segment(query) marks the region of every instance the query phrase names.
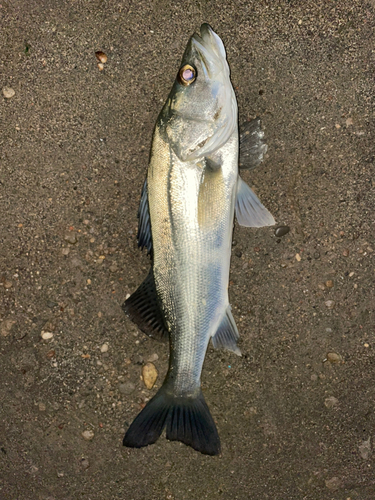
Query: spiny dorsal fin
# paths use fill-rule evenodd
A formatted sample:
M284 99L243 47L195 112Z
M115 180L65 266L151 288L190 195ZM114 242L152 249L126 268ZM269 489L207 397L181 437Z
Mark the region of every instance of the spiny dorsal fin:
M245 182L238 176L237 193L236 206L235 208L237 221L240 225L248 227L261 227L273 225L275 224L275 220L271 214L263 205L255 194Z
M159 307L157 297L152 268L147 277L135 292L126 300L122 306L123 310L134 323L147 335L156 339L166 341L169 337L168 331L164 323L163 316Z
M150 255L152 248L152 238L150 218L149 212L148 197L147 182L146 178L142 190L140 203L138 211L138 234L137 232L138 245L141 249L146 248Z
M230 306L228 306L227 310L216 333L212 338L212 343L214 348L224 348L240 356L241 356L241 352L237 345L237 340L239 339L239 335L237 327L234 319L231 312Z

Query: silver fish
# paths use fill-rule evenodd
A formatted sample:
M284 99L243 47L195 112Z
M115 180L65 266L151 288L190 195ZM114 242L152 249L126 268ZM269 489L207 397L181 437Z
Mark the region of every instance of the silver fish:
M241 355L237 343L239 335L229 304L228 287L234 212L240 225L255 227L275 224L272 216L238 174L239 134L237 120L237 105L223 43L208 24L202 24L199 34L194 34L188 42L176 80L155 125L147 178L142 193L139 211L138 246L146 247L152 256L152 267L147 278L123 305L125 312L147 335L170 340L169 370L163 385L133 422L127 432L123 442L126 447L142 447L155 442L165 427L167 439L180 441L205 454L214 455L220 453L220 442L217 430L202 393L200 382L202 367L210 338L215 348L222 347ZM248 125L243 137L249 136L251 145L244 148L252 166L260 162L266 149L258 119Z

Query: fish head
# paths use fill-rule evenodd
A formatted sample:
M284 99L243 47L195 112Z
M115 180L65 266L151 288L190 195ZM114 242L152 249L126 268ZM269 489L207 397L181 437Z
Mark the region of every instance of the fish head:
M230 78L230 72L223 43L219 37L208 24L203 24L200 29L200 33L192 36L188 43L183 56L180 69L167 101L160 116L165 136L175 153L181 161L191 161L198 160L216 151L225 144L237 128L237 104Z

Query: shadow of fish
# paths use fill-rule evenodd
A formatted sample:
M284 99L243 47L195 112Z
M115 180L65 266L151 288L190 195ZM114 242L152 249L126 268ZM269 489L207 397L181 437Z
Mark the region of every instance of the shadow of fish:
M223 42L208 24L202 24L199 34L194 34L188 42L176 80L155 125L147 178L142 193L138 216L139 220L138 244L152 254L152 267L146 279L122 306L128 315L146 334L161 339L169 339L170 345L169 371L161 388L132 423L125 436L123 444L129 447L143 447L155 442L165 427L167 439L180 441L205 454L214 455L220 453L220 442L216 427L203 396L200 383L201 371L210 338L215 348L225 348L240 355L237 343L239 335L229 304L228 287L234 212L240 225L251 227L259 227L275 224L272 216L238 174L239 137L237 119L237 103L230 79L230 74ZM264 143L259 118L247 124L241 138L245 155L241 162L246 169L260 162L267 147Z

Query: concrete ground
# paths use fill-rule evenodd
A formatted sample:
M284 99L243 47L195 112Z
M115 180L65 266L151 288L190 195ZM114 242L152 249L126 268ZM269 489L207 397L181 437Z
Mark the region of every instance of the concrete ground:
M337 1L159 1L0 0L0 478L0 500L163 500L233 499L276 500L370 500L375 498L374 451L375 429L375 298L374 95L375 37L374 1L345 0ZM146 169L153 126L174 79L188 38L203 21L209 22L225 43L239 105L240 122L260 115L269 148L264 162L255 170L243 174L280 225L288 225L291 231L278 239L273 228L251 229L235 226L230 297L241 338L242 358L209 347L203 373L203 390L222 440L222 455L211 458L163 437L154 445L140 450L122 448L122 438L128 425L161 384L168 364L168 347L144 336L123 314L121 304L146 276L150 259L136 248L137 210ZM140 378L142 366L151 356L160 375L154 388L148 391ZM101 72L98 68L95 52L101 50L109 57Z

